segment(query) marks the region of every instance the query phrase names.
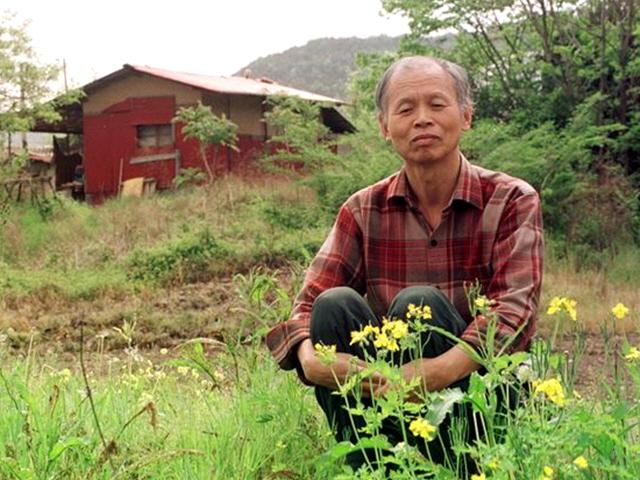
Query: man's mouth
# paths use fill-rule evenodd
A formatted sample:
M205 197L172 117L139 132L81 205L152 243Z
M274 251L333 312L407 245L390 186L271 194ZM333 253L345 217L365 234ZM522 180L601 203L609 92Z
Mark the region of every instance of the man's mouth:
M439 139L440 138L436 135L430 134L420 134L415 136L411 138L411 143L415 145L429 145L433 143Z

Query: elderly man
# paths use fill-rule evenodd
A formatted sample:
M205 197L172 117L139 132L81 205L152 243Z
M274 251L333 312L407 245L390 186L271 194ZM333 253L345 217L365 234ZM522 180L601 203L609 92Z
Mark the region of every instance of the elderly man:
M409 303L431 306L433 322L481 350L487 321L483 315L472 317L465 294L465 283L479 281L497 316L497 347L518 333L509 350L526 350L534 332L541 280L543 245L539 197L533 188L524 181L470 164L458 149L461 136L471 125L473 107L467 75L460 66L440 59L425 57L407 57L394 62L380 79L375 96L381 133L405 162L400 172L352 195L341 208L331 232L308 269L290 319L274 327L267 336L267 344L282 369L296 369L304 382L315 386L317 400L327 416L338 440L354 440L352 426L339 396L331 395L337 380L342 383L356 366L364 366L362 349L357 345L350 345L350 333L368 324L379 325L383 316L404 318ZM419 359L401 365L407 380L419 376L428 390L466 385L469 375L480 366L460 347L434 334ZM317 343L337 345L337 361L329 367L319 361L312 346ZM363 392L375 390L383 395L387 385L384 377L366 379ZM444 452L435 452L432 457L441 460ZM355 467L361 459L350 462Z

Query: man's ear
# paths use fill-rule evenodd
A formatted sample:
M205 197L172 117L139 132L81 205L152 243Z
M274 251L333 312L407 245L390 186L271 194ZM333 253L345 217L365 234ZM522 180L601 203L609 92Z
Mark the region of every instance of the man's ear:
M463 125L462 130L465 131L471 128L472 121L473 115L473 105L468 105L464 110L462 114L463 116Z
M389 140L390 139L389 135L389 131L387 125L386 118L383 112L379 112L377 117L380 130L380 131L382 135L385 140Z

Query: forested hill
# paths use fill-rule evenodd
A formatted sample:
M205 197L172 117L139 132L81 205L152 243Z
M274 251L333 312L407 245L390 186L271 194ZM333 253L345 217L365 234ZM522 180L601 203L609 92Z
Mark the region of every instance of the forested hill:
M353 70L356 56L358 52L368 53L373 52L396 51L401 37L378 36L365 38L350 37L346 38L323 38L310 41L304 46L291 48L283 52L261 57L238 71L235 75L242 75L248 68L253 77L268 77L282 84L330 96L344 99L346 95L346 85L349 72Z

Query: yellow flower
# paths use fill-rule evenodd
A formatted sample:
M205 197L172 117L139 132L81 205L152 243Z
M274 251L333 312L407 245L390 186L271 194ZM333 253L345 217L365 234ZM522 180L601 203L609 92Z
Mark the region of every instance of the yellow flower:
M166 348L161 348L160 350L160 354L163 355L167 355L168 353L168 349Z
M378 334L374 342L374 346L377 348L381 348L386 349L390 351L399 351L399 346L395 339L388 336L386 332L382 332Z
M144 407L150 403L154 403L155 401L153 396L151 393L144 391L141 395L138 402L140 408Z
M547 314L553 315L562 310L566 312L573 321L577 321L576 300L571 299L566 297L553 297L548 307Z
M564 406L566 402L564 390L559 378L554 378L543 381L539 380L533 381L534 394L544 393L549 400L559 406Z
M380 329L378 326L366 325L363 330L363 334L364 332L367 336L368 335L372 334L377 335L380 333Z
M582 469L586 469L588 466L588 462L584 456L581 455L579 456L573 460L573 463L577 468Z
M409 304L407 308L408 309L406 315L407 319L415 318L417 320L427 320L432 318L431 309L428 305L421 306L417 306L414 304Z
M628 352L624 357L626 360L631 361L640 360L640 350L637 349L639 348L634 347L630 347L629 351Z
M408 324L400 320L395 320L393 324L391 332L392 336L396 339L402 338L408 335Z
M417 418L410 423L409 428L411 432L415 436L419 436L428 441L432 440L437 429L432 425L425 419L421 418Z
M552 315L553 315L562 309L563 303L562 298L558 297L553 297L549 305L547 312L547 314Z
M484 473L480 473L482 474L474 474L471 476L471 480L486 480L486 477Z
M617 303L612 309L612 312L615 317L620 320L624 319L629 312L629 309L621 303Z
M552 480L554 473L554 469L548 466L544 466L543 471L543 475L539 476L539 480Z
M330 364L336 362L336 345L323 345L319 343L314 344L314 348L316 355L323 364Z
M408 324L402 320L398 320L392 321L387 318L383 319L382 333L386 333L391 334L392 338L398 339L402 338L408 334Z
M483 295L479 295L474 301L475 306L480 310L485 310L487 309L494 304L494 301L490 299Z
M499 468L499 464L497 460L494 459L488 462L487 461L487 466L491 469L493 470L497 470Z
M577 303L575 300L565 299L565 310L566 310L570 317L574 322L577 321L576 303Z
M367 337L367 333L363 330L361 331L355 331L351 332L351 338L350 345L356 344L366 343L364 344L368 343Z
M72 373L70 369L69 368L65 368L55 373L55 377L63 384L68 383L72 375Z

